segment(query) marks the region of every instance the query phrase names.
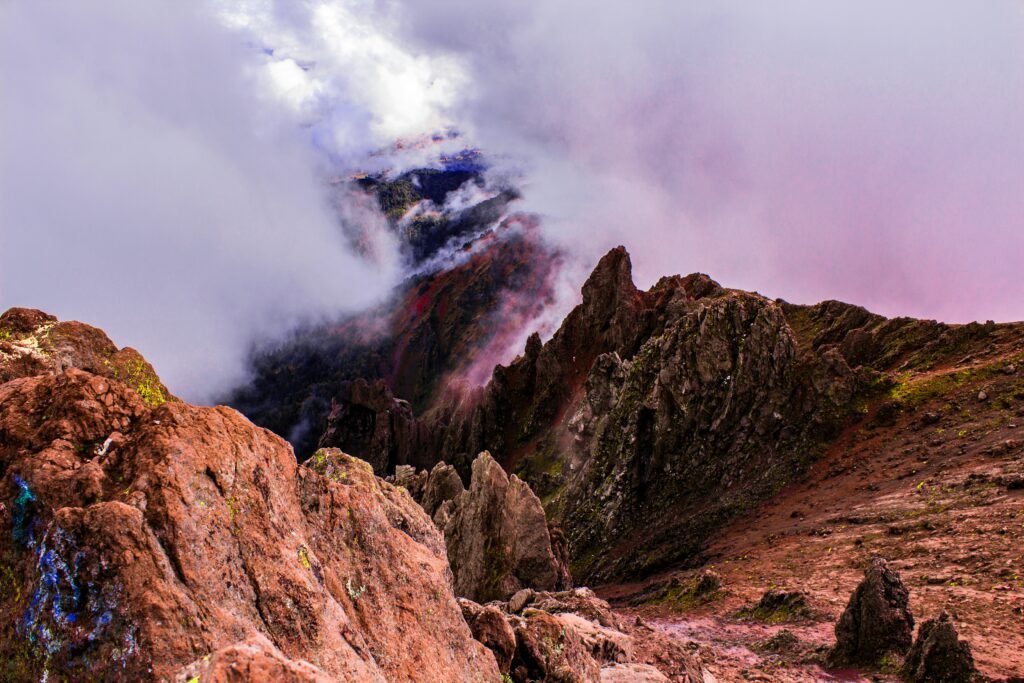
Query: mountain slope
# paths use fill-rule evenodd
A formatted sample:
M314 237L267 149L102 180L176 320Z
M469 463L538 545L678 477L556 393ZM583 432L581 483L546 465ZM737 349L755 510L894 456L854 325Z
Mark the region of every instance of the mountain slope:
M704 275L664 278L646 293L633 286L628 255L620 247L603 258L583 289L583 300L549 342L531 339L524 354L506 367L497 367L488 386L473 393L442 396L415 421L416 450L434 453L465 471L470 455L486 448L507 468L517 471L544 499L550 514L561 520L570 543L576 577L595 582L633 578L667 567L697 563L715 530L803 476L842 431L868 411L881 411L883 417L913 410L920 395L937 395L963 383L971 384L997 370L974 361L997 338L1015 344L1024 337L1021 325L946 325L932 321L888 319L840 302L800 306L722 287ZM339 434L339 427L329 417L327 431Z

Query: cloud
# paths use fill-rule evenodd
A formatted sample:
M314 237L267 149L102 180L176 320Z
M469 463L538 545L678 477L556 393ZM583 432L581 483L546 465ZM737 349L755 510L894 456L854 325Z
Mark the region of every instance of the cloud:
M287 332L293 325L379 302L398 277L397 248L388 242L381 216L368 203L347 205L346 215L339 217L329 204L324 178L328 172L293 106L266 87L268 57L222 25L209 9L192 3L139 3L126 0L104 0L85 4L24 1L0 3L0 81L5 85L0 110L0 307L31 306L104 327L115 341L142 349L174 392L203 401L241 377L249 344ZM377 225L376 261L368 262L351 253L338 226L341 219ZM365 112L351 124L366 131L374 116ZM270 73L286 83L294 73Z
M548 238L591 261L604 249L622 242L632 251L638 276L647 283L668 272L707 271L724 283L802 302L839 297L880 311L953 320L1024 318L1024 281L1018 276L1024 247L1024 176L1024 9L1012 0L981 3L781 0L773 3L646 2L598 6L580 1L464 3L441 0L429 3L399 2L405 35L420 50L433 50L462 59L471 84L451 115L487 151L515 155L527 168L526 205L543 214Z
M361 158L375 148L386 147L403 138L415 138L447 130L456 123L447 115L466 84L462 61L442 51L414 52L402 45L396 35L397 18L386 6L372 0L317 0L286 2L267 0L217 0L222 21L268 51L268 74L274 87L298 110L305 113L318 134L317 143L332 154L345 158Z
M142 348L177 393L202 401L242 376L246 351L254 341L381 300L401 276L397 250L372 202L328 196L326 180L353 168L394 169L425 164L439 152L475 143L508 168L493 169L525 182L522 208L540 213L546 237L577 261L565 271L578 280L604 250L622 242L630 248L641 285L670 272L707 271L724 283L802 302L838 297L884 312L955 320L1024 318L1020 257L1024 248L1024 82L1024 9L1011 0L982 3L779 0L773 3L645 2L597 7L579 0L467 3L450 0L245 0L147 4L102 0L85 5L14 0L0 7L0 306L29 305L103 326L118 341ZM351 252L338 226L349 221L372 238L369 261ZM415 141L452 128L463 136L427 146Z

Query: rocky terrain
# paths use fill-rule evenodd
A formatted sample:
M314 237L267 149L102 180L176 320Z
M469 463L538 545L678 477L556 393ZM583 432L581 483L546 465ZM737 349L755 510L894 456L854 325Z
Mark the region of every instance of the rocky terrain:
M886 557L913 590L918 624L947 612L970 643L979 669L992 677L1019 675L1024 665L1015 654L1022 623L1021 551L1013 542L1021 511L1020 376L1024 355L1024 324L953 325L905 318L888 319L837 301L807 307L723 287L704 275L665 277L647 292L633 286L628 254L620 248L605 256L582 290L582 301L547 343L534 336L514 363L496 367L488 384L475 389L441 392L414 407L385 379L345 385L333 409L324 414L321 441L369 459L382 474L407 463L424 470L446 461L467 485L476 453L485 450L538 494L551 522L565 535L573 578L630 609L654 610L655 621L676 635L716 642L737 656L725 668L754 671L766 661L770 670L790 661L756 647L781 629L733 618L774 586L792 587L812 605L814 618L792 631L809 651L832 645L835 620L872 555ZM711 566L723 579L718 599L698 606L662 600L644 602L644 594ZM810 679L826 674L811 661ZM866 670L883 671L894 667L876 662ZM361 421L351 419L354 406L364 411Z
M0 679L14 681L61 680L296 680L497 680L494 658L472 637L452 590L443 538L409 496L376 478L367 464L334 451L309 466L299 466L289 445L228 408L199 408L175 401L147 400L149 389L117 369L120 356L140 358L131 350L117 351L101 331L79 324L62 327L36 312L13 310L0 317L0 328L9 334L2 356L7 381L0 386L0 456L3 497L0 552L4 589L0 597Z
M550 259L517 271L540 246L525 230L482 234L455 264L412 282L377 330L365 318L298 337L285 351L267 356L254 384L237 393L291 431L305 419L301 465L288 443L230 409L192 407L173 397L140 353L116 347L99 329L16 308L0 317L0 447L3 507L0 680L411 680L628 681L1019 680L1024 670L1024 555L1018 540L1024 519L1024 325L887 319L838 301L807 307L723 287L704 274L665 277L645 292L636 288L624 248L604 256L582 289L581 301L547 342L532 335L520 356L479 385L452 380L502 342L503 272L524 272L543 291Z
M744 670L749 680L779 680L778 666L793 662L792 653L765 652L760 646L785 631L797 638L796 651L804 653L832 645L834 625L871 556L886 557L910 591L910 606L918 626L946 612L970 647L978 670L998 681L1024 676L1024 554L1016 538L1024 523L1024 470L1021 422L1024 411L1021 364L1024 353L1021 325L978 325L952 328L932 323L917 323L957 335L944 346L926 346L901 358L879 383L881 389L859 404L853 418L806 473L761 505L725 526L704 548L699 562L716 573L722 586L708 602L693 599L687 590L666 588L673 584L685 587L702 569L661 573L640 582L621 583L598 591L618 605L629 605L673 633L703 641L716 650L719 663L708 666ZM766 623L736 616L772 587L801 592L812 611L812 617ZM830 338L823 317L834 303L793 312L808 313L796 328L803 344L812 345ZM817 674L804 672L789 680L818 680Z
M488 449L503 466L518 473L544 500L546 511L564 527L576 576L591 583L634 579L670 566L698 562L705 543L714 531L803 476L853 420L879 400L898 412L900 404L890 396L908 390L911 368L932 367L985 344L993 333L1019 330L978 325L958 327L907 319L886 320L855 307L833 302L813 307L795 306L749 293L725 289L704 275L664 278L646 293L633 286L628 254L617 248L603 259L583 288L582 301L546 344L534 336L512 365L497 367L489 384L468 396L442 397L419 416L387 395L381 419L370 419L391 451L415 450L451 462L465 479L474 454ZM381 465L390 457L372 444L345 436L346 412L328 414L325 432L331 442Z
M137 351L116 348L101 331L80 323L61 323L38 311L13 309L0 316L0 367L5 381L0 386L0 581L0 681L367 681L630 680L637 671L653 681L704 679L699 662L680 644L651 629L626 626L590 591L535 592L531 589L568 589L563 553L556 550L538 500L522 481L508 477L487 454L477 458L471 488L448 497L440 483L428 489L452 508L443 534L407 490L376 477L369 463L326 448L300 466L289 444L230 409L193 407L172 398ZM481 606L455 593L486 599L498 595L512 601ZM126 373L122 364L139 362L141 370ZM458 558L454 580L447 555Z

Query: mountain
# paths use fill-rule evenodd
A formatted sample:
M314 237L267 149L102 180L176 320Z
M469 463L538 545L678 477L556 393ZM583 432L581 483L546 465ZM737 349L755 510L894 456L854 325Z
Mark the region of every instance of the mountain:
M389 226L401 243L409 275L385 306L331 324L299 330L283 343L257 351L252 360L252 380L225 397L224 402L240 410L255 422L289 439L303 459L315 450L331 405L349 394L348 383L358 380L381 380L417 410L429 407L447 378L471 370L476 362L508 344L508 338L543 310L553 297L553 282L560 257L541 242L533 218L508 211L515 192L509 188L485 189L479 168L461 157L446 168L409 171L396 179L360 178L356 185L371 193L390 220ZM349 235L357 245L366 241L361 235ZM461 193L460 201L448 200L453 193Z
M803 306L723 287L704 274L665 277L645 292L634 287L628 253L620 247L604 256L582 289L582 300L547 342L531 336L520 356L506 366L498 365L484 387L446 384L427 398L408 402L384 374L338 385L331 406L321 414L319 445L341 448L371 462L381 475L406 465L424 468L448 461L467 483L471 461L483 449L536 490L550 518L567 540L573 578L624 604L670 618L689 605L689 580L712 566L728 588L700 610L722 623L753 602L770 586L799 586L819 618L833 618L873 555L894 560L914 586L914 597L932 617L954 604L981 668L1006 676L1024 670L1018 627L1024 604L1020 551L1013 541L1022 497L1024 323L959 325L883 316L837 301ZM753 629L726 643L751 649L757 639Z
M0 681L183 681L209 683L416 681L589 680L638 671L668 681L652 662L656 652L665 671L699 681L701 667L679 642L620 623L606 604L586 589L529 593L501 607L479 605L455 594L444 536L406 490L376 477L366 462L327 448L301 466L287 443L227 407L193 407L169 395L150 365L133 349L118 349L101 330L77 322L63 323L40 311L13 308L0 317L0 586ZM553 563L542 508L525 485L482 455L473 488L455 501L453 533L467 549L459 554L461 585L474 585L469 564L477 547L481 561L506 542L516 544L516 577L530 585L538 557ZM496 513L512 521L511 536L488 521ZM519 532L534 522L542 535L525 542Z
M400 464L377 448L385 442L390 453L432 452L464 471L470 455L487 449L508 469L518 472L544 498L548 511L565 526L576 573L587 582L634 579L664 568L699 562L705 542L716 529L802 477L846 428L879 410L892 417L917 407L910 398L981 380L999 371L978 361L996 339L1021 339L1021 325L952 325L908 319L886 319L838 301L804 307L722 287L705 275L664 278L645 293L633 286L629 256L621 247L606 255L582 289L582 301L547 343L532 337L523 354L508 366L497 366L490 382L471 399L439 400L415 419L394 400L379 402L381 419L367 421L386 436L376 442L355 439L345 421L364 396L328 416L325 443L349 449L386 469ZM936 372L947 384L929 384Z
M582 289L581 301L547 342L531 335L522 354L474 389L447 376L499 336L500 315L481 337L477 319L457 312L477 282L501 283L494 266L539 245L526 232L502 235L495 228L475 241L468 256L414 284L373 337L316 329L316 344L299 335L275 362L288 369L288 354L334 339L333 354L317 358L330 373L303 395L305 365L295 364L264 404L300 415L319 394L324 412L312 429L320 448L301 465L288 443L228 408L192 407L173 397L138 351L118 348L96 328L22 308L0 315L0 528L2 680L498 680L745 680L812 681L840 675L852 680L896 680L902 669L908 680L1015 680L1024 669L1019 531L1023 491L1024 324L952 324L879 316L839 301L803 306L723 287L704 274L664 277L646 292L633 285L629 255L619 247L602 258ZM415 361L388 330L431 336L464 350ZM380 359L380 365L334 366L342 358ZM433 387L409 402L396 387Z

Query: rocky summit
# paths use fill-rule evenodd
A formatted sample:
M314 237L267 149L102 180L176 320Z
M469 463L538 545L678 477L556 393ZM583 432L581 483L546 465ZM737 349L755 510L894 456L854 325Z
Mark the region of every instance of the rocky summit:
M19 376L0 385L0 457L4 498L0 552L5 590L0 595L0 679L12 681L65 680L139 681L144 680L263 681L498 680L494 658L471 634L452 591L443 537L406 493L376 478L368 464L333 450L301 466L287 443L230 409L194 407L174 400L151 405L147 387L116 370L122 355L99 330L79 325L63 328L36 314L31 325L9 328L14 348L30 348L35 356L4 351L4 370ZM2 321L28 319L26 312L7 312Z
M174 397L139 351L118 348L101 330L30 309L11 309L0 317L0 676L1 681L673 681L1015 681L1024 673L1024 573L1019 538L1024 490L1024 325L888 319L839 301L803 306L725 287L703 274L664 277L644 292L634 285L629 255L619 247L602 258L582 288L580 302L546 340L532 334L517 358L471 383L507 327L483 313L504 297L547 291L550 260L524 266L540 247L527 232L471 246L464 258L410 282L381 329L368 330L369 316L345 321L260 356L255 382L234 394L254 418L284 433L279 437L231 408L192 406ZM493 286L516 272L512 289Z
M880 372L926 346L941 354L940 337L967 340L976 332L951 331L936 323L885 320L854 307L837 304L801 308L750 293L726 289L703 274L664 278L646 292L633 285L629 255L620 247L604 257L582 288L582 300L547 343L533 336L522 355L507 367L497 366L489 383L470 399L439 400L414 421L409 410L385 401L372 423L387 435L386 445L351 436L338 444L375 462L394 462L389 453L410 451L400 445L403 438L455 465L467 477L471 456L485 449L531 484L566 532L575 575L589 582L631 579L668 567L696 561L711 533L801 476L842 428L886 383ZM325 433L334 439L351 420L331 412ZM347 404L368 406L373 402L358 397Z

